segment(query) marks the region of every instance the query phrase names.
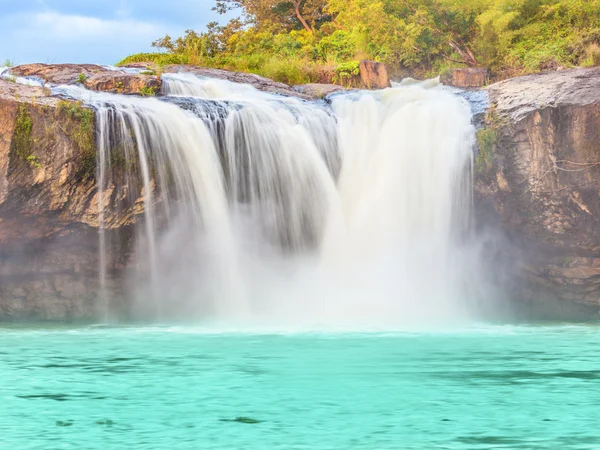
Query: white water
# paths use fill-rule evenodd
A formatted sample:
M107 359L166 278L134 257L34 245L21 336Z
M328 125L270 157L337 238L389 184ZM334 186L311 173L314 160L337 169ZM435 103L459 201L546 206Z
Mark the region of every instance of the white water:
M478 261L468 240L471 200L470 170L474 131L467 102L431 83L402 86L378 92L337 95L330 106L262 93L252 87L180 74L163 76L163 100L91 93L80 88L68 88L68 94L85 100L97 109L100 164L98 175L102 190L112 183L117 150L125 161L135 161L134 168L126 164L124 183L143 185L144 223L139 235L137 255L142 276L134 282L141 310L164 317L204 319L244 324L287 324L315 326L395 325L416 322L464 319L470 315L471 294L478 279Z

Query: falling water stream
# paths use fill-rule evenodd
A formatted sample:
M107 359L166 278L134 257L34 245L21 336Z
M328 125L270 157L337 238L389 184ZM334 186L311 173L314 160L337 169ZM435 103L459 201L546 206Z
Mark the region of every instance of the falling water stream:
M260 92L252 87L185 74L164 74L162 97L144 98L91 92L79 87L59 87L61 93L83 100L97 111L101 281L106 279L107 250L105 209L121 194L132 209L141 200L144 212L137 235L136 258L139 270L132 283L138 313L163 318L200 318L226 322L322 325L388 325L418 321L466 318L470 313L478 262L469 240L471 209L471 167L474 130L467 102L435 83L417 83L374 92L355 91L332 96L328 101L308 101ZM141 186L140 198L133 194L135 184ZM130 187L125 195L118 182Z

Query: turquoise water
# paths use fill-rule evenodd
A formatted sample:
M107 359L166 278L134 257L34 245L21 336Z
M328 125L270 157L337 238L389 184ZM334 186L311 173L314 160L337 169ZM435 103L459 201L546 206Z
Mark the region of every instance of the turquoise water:
M213 333L193 328L120 328L0 329L0 449L168 449L379 449L600 449L600 328L593 326L493 326L470 330L439 333L290 334ZM239 417L249 418L250 424L234 420Z

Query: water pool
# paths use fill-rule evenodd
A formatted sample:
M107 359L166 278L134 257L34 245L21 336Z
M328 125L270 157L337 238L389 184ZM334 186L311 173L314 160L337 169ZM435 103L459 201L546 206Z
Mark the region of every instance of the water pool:
M0 329L0 449L167 449L311 449L587 449L600 448L600 326L550 326L489 326L456 331L424 333L219 333L198 328L174 327L105 328L101 327L55 328L7 327Z

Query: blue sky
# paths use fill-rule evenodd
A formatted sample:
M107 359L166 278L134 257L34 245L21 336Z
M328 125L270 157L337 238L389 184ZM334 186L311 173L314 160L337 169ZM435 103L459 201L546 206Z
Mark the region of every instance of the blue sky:
M51 63L61 63L65 62L111 64L132 53L152 51L151 42L167 33L174 37L182 35L186 29L202 30L208 22L215 20L226 21L211 10L215 0L0 0L0 62L9 59L17 64L34 62Z

